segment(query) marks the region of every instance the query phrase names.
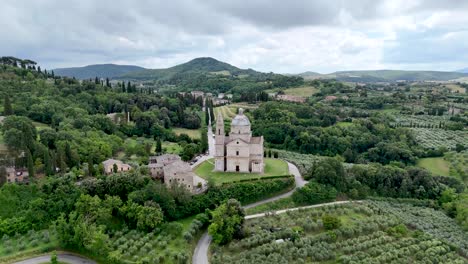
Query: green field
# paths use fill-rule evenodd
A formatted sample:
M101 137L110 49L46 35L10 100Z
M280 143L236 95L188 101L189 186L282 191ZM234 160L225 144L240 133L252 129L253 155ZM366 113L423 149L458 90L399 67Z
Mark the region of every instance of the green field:
M304 87L292 88L284 90L284 93L288 95L300 96L305 97L309 97L318 92L319 90L315 87L311 86L308 86Z
M211 159L204 162L195 168L195 173L201 177L208 180L212 180L215 184L219 184L242 180L247 179L252 179L273 176L288 175L289 173L288 165L285 161L278 159L265 159L265 170L263 174L249 173L223 172L214 172L214 161L215 160Z
M336 125L340 127L348 127L353 125L353 123L351 122L337 122Z
M182 151L182 147L177 143L165 141L163 142L162 143L162 148L164 153L172 154L176 154L179 155Z
M201 135L201 133L199 129L195 129L177 128L172 128L173 132L177 135L183 134L187 134L190 138L195 139L200 139Z
M441 157L437 157L433 158L427 158L419 159L417 162L417 166L424 168L428 170L433 174L435 175L446 176L450 176L449 163L446 161Z

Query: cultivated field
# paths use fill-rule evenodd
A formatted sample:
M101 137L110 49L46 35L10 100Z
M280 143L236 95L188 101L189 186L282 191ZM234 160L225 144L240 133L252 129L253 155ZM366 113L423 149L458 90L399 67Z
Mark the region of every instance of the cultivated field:
M428 148L432 148L436 149L441 147L445 147L450 149L454 149L457 143L467 145L468 131L458 130L455 131L439 129L419 128L412 128L412 130L416 132L416 139L423 147Z
M305 86L307 87L302 87L285 89L284 92L285 94L290 95L305 97L309 97L318 92L319 91L316 87L310 86Z
M287 212L287 213L246 220L244 224L244 239L236 240L225 246L215 246L212 251L211 264L224 263L387 263L465 263L465 259L457 253L465 254L468 245L467 234L451 219L441 212L432 209L393 202L373 201L366 202L334 205L324 207Z

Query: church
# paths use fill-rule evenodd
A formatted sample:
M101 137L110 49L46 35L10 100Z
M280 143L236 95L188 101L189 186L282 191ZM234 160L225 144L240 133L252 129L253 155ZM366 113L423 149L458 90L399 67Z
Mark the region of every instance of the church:
M251 126L250 122L247 116L244 115L242 107L240 108L237 115L232 119L231 126L231 130L228 137L225 135L224 126L224 121L221 113L219 113L216 121L215 142L215 171L219 171L253 173L264 173L264 159L263 136L257 137L252 137Z

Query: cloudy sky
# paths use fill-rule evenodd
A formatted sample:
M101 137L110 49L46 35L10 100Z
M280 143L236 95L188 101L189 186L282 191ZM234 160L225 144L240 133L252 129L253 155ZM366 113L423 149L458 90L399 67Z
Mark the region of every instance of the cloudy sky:
M210 56L242 68L288 73L311 71L325 73L342 70L384 69L451 70L468 67L468 1L462 0L390 0L386 1L370 0L198 0L173 0L169 1L149 0L2 0L0 11L0 54L33 59L47 68L78 66L99 63L133 64L150 68L164 68L202 56Z

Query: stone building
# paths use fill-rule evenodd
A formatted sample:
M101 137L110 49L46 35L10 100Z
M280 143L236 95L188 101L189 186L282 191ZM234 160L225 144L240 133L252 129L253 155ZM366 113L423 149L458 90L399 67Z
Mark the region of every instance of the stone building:
M111 159L109 159L102 162L104 169L105 174L110 174L114 173L114 163L117 167L117 172L124 172L129 171L133 168L131 166L119 160Z
M168 186L176 183L183 186L188 190L193 193L197 187L195 183L195 175L192 169L188 163L179 160L171 163L163 167L164 175L164 183Z
M181 157L177 155L171 154L166 154L158 156L153 156L149 157L149 161L148 166L150 171L150 175L154 178L163 179L164 175L164 169L163 171L164 166L168 165L173 162L182 160L181 159Z
M215 139L215 171L242 172L263 173L264 169L264 160L263 156L264 152L263 143L264 141L263 136L259 137L252 137L251 126L249 119L243 114L243 110L241 107L238 114L232 119L231 125L231 129L229 136L225 136L224 127L224 121L220 112L218 115L216 124Z
M188 163L182 161L180 156L171 154L165 154L163 155L150 157L148 166L150 170L150 175L154 178L158 179L162 179L166 186L170 186L176 183L183 186L192 193L198 193L203 192L206 188L206 184L203 179L195 175L191 167Z

